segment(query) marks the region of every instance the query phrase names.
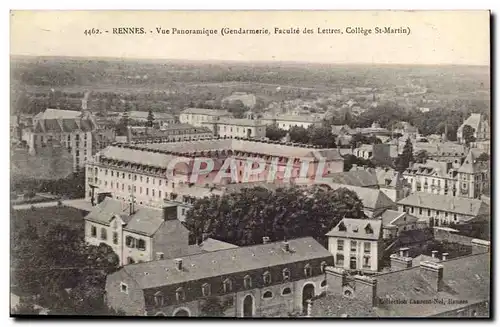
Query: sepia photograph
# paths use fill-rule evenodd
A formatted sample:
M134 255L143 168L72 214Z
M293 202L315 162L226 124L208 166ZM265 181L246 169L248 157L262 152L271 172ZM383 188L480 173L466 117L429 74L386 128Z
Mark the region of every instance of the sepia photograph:
M492 319L491 141L493 121L491 111L490 14L489 10L453 11L242 11L10 10L10 278L10 316L17 319L39 317L146 317L167 320L216 317L236 320L262 318L302 319L311 318L346 319L437 318Z

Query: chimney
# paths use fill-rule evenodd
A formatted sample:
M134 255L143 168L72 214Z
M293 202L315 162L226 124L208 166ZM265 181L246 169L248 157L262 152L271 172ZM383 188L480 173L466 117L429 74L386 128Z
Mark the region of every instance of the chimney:
M407 256L403 256L396 254L392 254L390 257L390 267L392 271L402 270L404 269L411 268L412 266L412 258Z
M432 258L437 259L437 255L438 251L436 250L434 250L430 253L432 253Z
M175 259L174 258L175 265L176 263L176 268L178 271L182 271L183 269L183 265L182 267L183 260L179 258Z
M262 239L262 243L264 244L268 244L270 242L270 238L266 236L265 235Z
M442 253L442 261L446 261L449 255L449 253Z
M405 248L400 248L399 253L400 251L400 257L408 257L409 255L409 248L407 247L403 247Z
M327 293L332 294L338 295L339 294L343 294L343 286L345 283L346 275L344 269L331 266L327 266L325 269L326 279L328 287L327 288Z
M471 241L472 249L472 254L476 254L489 252L490 250L490 242L485 240L479 239L474 239Z
M285 242L284 240L283 245L282 247L284 252L288 252L290 251L289 244L286 240Z
M162 252L157 252L156 255L156 260L163 260L164 258L164 253Z
M430 285L434 291L439 292L442 286L443 272L443 266L440 264L428 261L424 261L420 263L420 270L421 274L426 280Z
M134 204L134 203L132 199L129 203L129 215L133 215L135 211Z
M367 305L372 306L377 306L377 280L373 278L367 276L363 276L357 275L355 278L355 297L363 301L367 302Z

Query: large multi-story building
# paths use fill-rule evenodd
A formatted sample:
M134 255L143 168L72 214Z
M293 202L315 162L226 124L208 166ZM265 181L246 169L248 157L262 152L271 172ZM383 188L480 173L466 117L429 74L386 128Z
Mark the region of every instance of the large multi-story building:
M482 141L490 139L490 129L489 124L484 115L476 113L474 113L469 116L457 130L457 138L458 142L462 143L466 143L466 140L464 139L463 130L466 125L468 125L472 127L474 131L473 135L476 141Z
M337 149L322 149L264 141L233 139L222 139L200 140L188 142L174 142L130 145L122 144L110 146L96 154L91 162L87 162L86 177L86 199L95 202L99 193L109 194L114 198L128 201L132 191L138 204L162 206L165 200L178 198L180 189L187 189L186 197L190 194L188 187L197 186L210 187L223 185L231 182L246 183L262 181L283 182L298 180L305 180L313 183L319 176L323 177L330 173L343 171L343 159L339 154ZM206 161L213 162L213 166L208 169ZM262 165L261 169L252 172L256 167Z
M489 222L491 213L489 205L482 200L476 199L457 197L446 195L434 194L422 192L416 192L403 199L398 202L398 210L402 212L406 212L420 219L424 219L429 226L438 226L471 222Z
M219 301L225 308L224 315L230 317L264 317L289 316L289 314L300 312L305 308L307 301L326 290L326 285L324 271L325 267L333 264L333 256L312 238L308 237L281 242L269 243L268 238L264 238L264 244L230 249L138 264L128 265L109 275L106 282L106 298L108 305L129 315L146 316L199 316L207 314L207 306L214 301Z
M264 115L261 119L262 122L267 125L275 124L278 128L289 131L293 127L300 127L307 128L312 125L321 123L322 119L323 118L315 116L309 115L301 115L279 114L274 115Z
M335 266L354 271L377 272L380 267L379 263L382 257L383 251L383 241L382 224L381 220L343 218L333 229L326 234L328 238L328 251L333 254L335 261Z
M73 158L73 169L75 172L83 168L85 163L93 154L93 135L97 128L97 126L92 116L85 108L81 112L76 111L53 109L48 109L36 115L33 119L33 127L23 130L23 140L26 141L30 154L36 155L37 151L41 148L55 142L59 143L69 151Z
M171 124L160 129L144 127L145 126L131 126L128 130L128 135L116 137L116 141L122 143L159 143L173 141L188 141L201 139L212 138L213 134L209 128L205 127L196 127L192 125L179 123L180 124Z
M226 117L221 117L212 121L204 122L203 125L207 127L212 131L215 136L226 137L258 138L266 138L266 125L259 119L242 119Z
M192 125L198 127L202 127L204 122L211 122L216 120L222 117L232 117L232 114L225 110L221 110L200 108L185 108L181 113L179 119L180 123L184 123Z

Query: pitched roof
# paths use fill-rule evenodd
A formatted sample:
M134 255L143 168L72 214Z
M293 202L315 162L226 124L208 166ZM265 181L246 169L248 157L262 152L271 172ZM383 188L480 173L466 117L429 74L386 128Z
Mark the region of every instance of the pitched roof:
M162 209L134 204L134 213L130 216L129 206L117 200L107 197L102 202L95 206L95 209L90 212L84 219L108 225L114 217L119 216L126 224L124 229L133 232L149 236L153 235L165 222L166 231L174 231L178 228L185 228L179 220L164 220L164 213Z
M463 123L459 128L461 131L465 125L468 125L475 129L475 131L478 131L479 130L479 126L482 119L482 115L477 113L472 113Z
M346 188L355 192L363 203L363 207L370 209L377 209L382 208L395 207L396 203L390 199L387 195L380 190L376 189L361 187L349 185L345 185L334 183L327 184L333 189Z
M490 208L487 204L480 200L446 195L434 194L423 192L416 192L398 202L399 205L407 205L430 209L438 210L471 216L476 216L490 213Z
M261 119L267 120L288 121L295 122L312 123L319 122L323 119L321 118L316 116L310 115L301 115L281 114L278 114L274 115L264 115Z
M325 178L331 179L333 183L350 185L362 187L377 186L379 184L375 174L369 171L365 170L352 170L348 172L341 172L328 174Z
M382 219L382 225L385 226L383 227L392 225L391 223L397 218L407 213L398 211L394 210L385 210L380 217L381 221Z
M363 219L347 218L343 218L335 227L326 234L326 236L342 237L349 238L363 239L372 240L379 240L381 237L382 224L381 220Z
M147 119L149 112L147 111L130 111L129 114L129 118L134 119ZM163 112L153 112L154 119L157 120L168 119L172 119L176 118L172 114Z
M183 114L196 114L200 115L219 116L232 116L230 115L232 114L225 110L206 109L202 108L186 108L180 113Z
M43 119L72 119L80 117L82 112L80 111L53 109L47 108L45 111L41 112L34 116L34 119L38 119L36 120Z
M164 260L128 265L122 268L135 280L140 288L145 289L186 282L257 269L303 261L331 257L331 253L311 237L288 240L290 251L286 252L282 249L282 242L278 242L244 247L240 247L205 253L182 257L184 267L181 272L177 270L175 260Z
M221 124L225 125L244 126L248 126L255 127L259 126L263 126L267 125L260 120L257 120L241 118L221 117L220 119L212 122L203 122L203 124Z
M476 159L481 155L482 151L481 151L477 149L471 149L467 155L463 163L459 169L458 170L459 173L469 173L471 174L480 172L490 168L487 162L483 162Z
M210 252L231 249L236 248L239 246L233 244L221 241L211 238L207 238L207 239L203 241L200 245L200 247L203 251Z

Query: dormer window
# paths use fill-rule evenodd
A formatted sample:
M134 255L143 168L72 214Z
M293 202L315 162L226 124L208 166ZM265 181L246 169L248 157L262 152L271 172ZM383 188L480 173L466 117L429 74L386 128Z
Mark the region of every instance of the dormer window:
M263 275L263 281L265 285L267 285L271 284L271 275L269 271L266 271Z
M176 298L177 302L181 302L185 301L185 292L183 288L181 287L176 290Z
M283 281L285 281L285 282L290 280L290 270L288 268L284 268L286 269L283 269Z
M202 294L205 298L206 297L211 295L211 289L210 284L206 283L202 285Z
M370 224L368 223L365 228L365 232L368 234L373 234L373 230Z
M156 306L163 306L164 304L164 297L162 292L160 291L154 294L154 301Z
M358 227L356 226L353 227L353 232L358 232Z
M244 278L244 285L245 289L249 289L252 288L252 280L250 276L248 275L247 274Z
M223 289L224 293L228 293L232 292L232 281L228 278L223 281Z
M310 264L307 264L304 268L304 274L306 278L308 278L312 276L312 268Z
M342 222L341 222L338 227L339 231L345 231L347 230L345 224Z

